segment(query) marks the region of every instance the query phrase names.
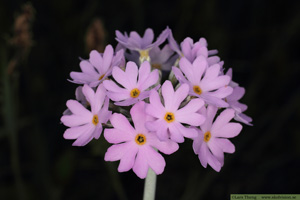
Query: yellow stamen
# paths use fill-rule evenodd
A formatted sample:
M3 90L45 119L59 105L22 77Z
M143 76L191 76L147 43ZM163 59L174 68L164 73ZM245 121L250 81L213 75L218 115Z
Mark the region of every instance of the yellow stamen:
M168 111L165 115L164 119L169 123L173 122L175 119L175 117L173 113L169 112Z
M100 76L98 80L100 81L105 75L106 74L104 74Z
M204 135L204 141L207 142L210 140L211 136L211 135L210 131L207 131Z
M137 134L135 138L135 142L139 145L142 145L146 143L146 136L143 134Z
M195 85L194 87L193 85L193 89L196 94L200 95L202 92L201 88L199 86Z
M94 115L92 121L94 125L97 125L99 121L99 120L97 115Z
M151 64L151 65L153 69L157 69L161 70L161 64L155 63Z
M136 88L135 88L131 90L130 95L132 98L137 98L139 96L140 92L140 90Z

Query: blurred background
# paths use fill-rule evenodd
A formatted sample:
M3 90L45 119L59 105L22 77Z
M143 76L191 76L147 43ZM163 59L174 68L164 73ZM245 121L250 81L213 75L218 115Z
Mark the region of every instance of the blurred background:
M136 31L142 35L147 27L153 28L156 36L168 26L172 29L175 38L179 43L188 36L197 41L201 36L207 39L209 49L217 49L226 69L233 68L233 79L246 89L246 93L241 102L248 105L247 115L252 116L254 126L245 126L239 136L231 140L236 145L236 153L226 154L224 166L219 174L209 167L205 169L201 165L191 146L192 142L187 140L175 154L165 157L167 165L163 174L158 176L156 198L189 200L206 199L229 199L231 194L279 194L300 193L299 185L300 175L300 86L299 82L300 70L299 51L300 41L300 1L263 1L259 0L247 1L234 0L226 1L212 0L208 1L188 0L161 1L157 0L99 1L87 0L83 1L61 0L44 1L36 0L29 1L17 0L6 1L0 0L0 7L0 134L0 199L122 199L142 199L144 181L139 179L132 171L124 173L117 173L118 162L108 163L102 159L108 146L103 137L90 143L84 147L71 147L72 141L64 140L62 136L66 128L59 122L68 99L74 99L76 85L68 81L70 71L79 71L79 57L87 58L91 49L103 50L106 44L116 45L115 30L126 31Z

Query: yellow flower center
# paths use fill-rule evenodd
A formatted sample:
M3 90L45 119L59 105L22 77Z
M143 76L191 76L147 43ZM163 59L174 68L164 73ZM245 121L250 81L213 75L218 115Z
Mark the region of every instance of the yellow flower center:
M204 141L207 142L210 140L211 136L211 135L210 131L207 131L204 135Z
M140 92L140 90L136 88L135 88L131 90L130 95L132 98L137 98L139 96Z
M155 63L151 64L151 65L153 69L157 69L161 70L161 64Z
M143 134L137 134L135 138L135 142L139 145L142 145L146 143L146 136Z
M193 89L196 94L200 95L202 92L201 88L199 86L195 85L194 87L193 85Z
M169 123L173 122L175 119L175 117L173 113L169 112L168 111L165 115L164 119Z
M92 121L94 125L97 125L99 121L99 120L97 115L94 115Z
M104 74L100 76L98 80L100 81L105 75L106 74Z

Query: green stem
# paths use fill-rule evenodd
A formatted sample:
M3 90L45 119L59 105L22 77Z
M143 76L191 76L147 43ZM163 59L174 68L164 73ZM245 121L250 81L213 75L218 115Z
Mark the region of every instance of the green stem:
M144 193L143 200L153 200L155 199L156 183L156 179L157 177L154 171L150 168L149 168L147 176L145 180Z

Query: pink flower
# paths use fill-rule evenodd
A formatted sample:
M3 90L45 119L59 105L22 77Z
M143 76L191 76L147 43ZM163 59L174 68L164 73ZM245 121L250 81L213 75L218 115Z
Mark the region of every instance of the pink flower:
M198 130L198 137L194 138L193 145L194 152L197 154L202 165L202 166L206 168L208 163L214 170L219 172L224 163L224 152L229 153L234 153L236 147L226 138L231 138L236 136L241 132L242 127L239 123L235 123L229 122L234 116L234 110L230 109L225 110L218 116L214 122L213 121L217 112L218 108L213 106L209 105L207 109L203 108L199 111L206 116L206 121L202 124Z
M83 85L82 91L85 96L91 107L91 111L87 110L82 104L75 100L68 100L67 105L68 109L73 113L70 115L65 115L61 117L61 122L66 126L70 127L65 131L64 135L63 135L65 139L76 139L72 146L83 146L90 142L93 138L97 139L100 137L102 130L102 123L106 123L111 115L111 111L108 111L109 100L106 96L105 90L103 86L101 85L98 87L96 93L87 85Z
M82 71L83 72L71 72L70 75L73 80L72 82L79 84L87 84L91 87L95 87L105 80L105 78L111 75L112 67L116 66L120 66L125 62L123 53L124 54L123 50L118 51L114 56L114 51L111 45L107 45L103 54L101 54L95 50L91 51L89 60L82 60L80 63L80 67Z
M229 76L224 75L220 75L220 71L221 67L219 64L215 64L209 67L205 57L199 55L192 64L185 57L181 58L179 63L180 69L173 67L172 69L176 77L180 83L185 83L189 85L189 95L198 97L204 100L206 104L211 104L220 107L226 107L229 105L222 99L231 94L233 89L230 87L228 85L231 79ZM182 72L184 73L185 77L183 76Z
M122 88L115 83L114 81L110 80L105 80L103 83L105 88L108 90L107 95L111 100L116 101L115 105L126 106L131 105L136 103L148 97L150 92L150 91L146 90L152 86L157 83L159 77L158 70L153 70L151 73L151 68L149 62L145 61L141 65L139 70L137 66L134 62L128 62L126 66L125 72L121 69L117 67L114 68L112 74L113 78L121 85L125 88Z
M105 139L110 143L114 144L107 151L105 155L105 161L114 161L121 160L117 171L124 172L133 169L137 176L143 179L146 178L149 167L157 174L161 174L164 170L166 164L163 156L154 149L156 149L166 154L171 154L178 150L178 144L170 140L164 141L160 141L154 133L148 131L145 127L145 122L152 119L145 112L145 102L139 102L132 107L130 112L134 126L134 128L129 122L127 118L121 114L114 113L110 119L113 129L105 129L104 134Z
M194 129L185 127L182 123L187 124L193 126L199 126L204 122L205 118L197 112L204 104L203 100L199 99L192 99L188 104L183 107L179 109L180 105L187 96L188 94L189 88L187 84L181 85L175 92L172 85L170 81L166 81L162 87L162 94L164 101L164 105L162 105L161 100L156 90L152 90L150 96L150 104L146 108L147 113L155 118L155 121L147 122L146 127L151 131L155 131L159 139L163 141L170 139L176 142L181 143L184 141L184 137L191 138L196 137L197 133Z

